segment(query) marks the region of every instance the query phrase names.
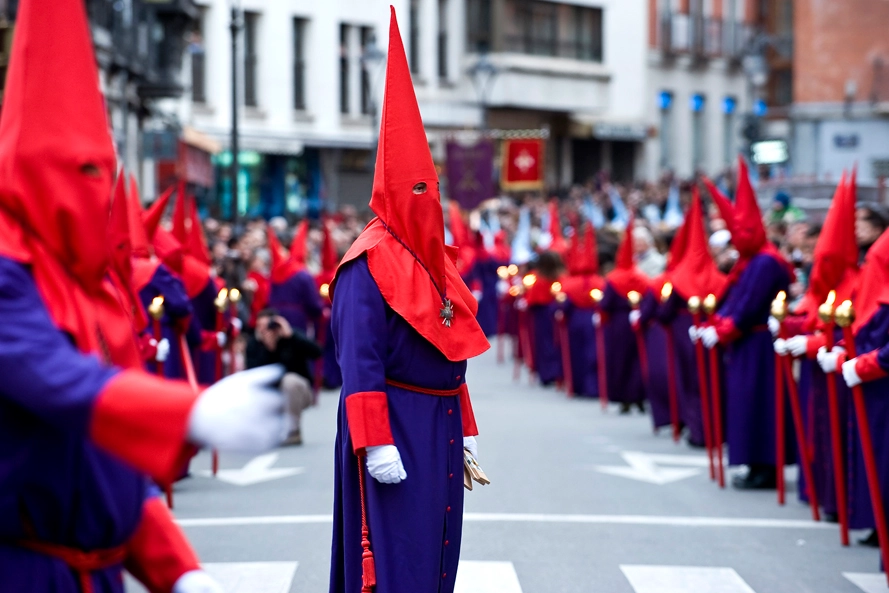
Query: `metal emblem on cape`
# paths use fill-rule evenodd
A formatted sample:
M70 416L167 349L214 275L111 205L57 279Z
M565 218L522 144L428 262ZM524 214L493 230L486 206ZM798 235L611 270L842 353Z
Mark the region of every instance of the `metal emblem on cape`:
M452 321L454 317L454 311L452 303L450 299L445 299L443 302L443 306L440 312L440 316L442 319L442 324L447 327L451 327Z

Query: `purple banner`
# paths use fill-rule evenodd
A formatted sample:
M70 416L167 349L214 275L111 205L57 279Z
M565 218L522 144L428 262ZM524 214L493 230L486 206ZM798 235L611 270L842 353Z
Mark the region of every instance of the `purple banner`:
M493 168L493 159L494 153L493 144L490 140L484 139L473 145L466 146L454 141L449 141L446 148L447 154L446 164L449 198L457 201L464 210L474 210L481 202L494 197Z

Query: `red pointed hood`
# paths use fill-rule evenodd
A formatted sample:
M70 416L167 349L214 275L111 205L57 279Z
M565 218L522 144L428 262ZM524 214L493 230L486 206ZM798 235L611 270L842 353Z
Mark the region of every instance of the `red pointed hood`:
M212 264L212 260L197 209L196 199L189 199L190 205L190 221L188 235L188 250L190 255L203 264L210 266Z
M635 218L632 213L627 228L617 253L615 268L607 275L606 279L620 295L625 296L632 290L643 294L650 286L650 280L635 266L633 250L633 231L635 224Z
M859 252L855 236L855 194L851 180L847 181L844 173L827 213L814 250L814 262L810 279L809 291L819 305L825 301L830 291L836 288L847 271L857 269Z
M189 235L188 216L185 191L184 190L184 183L180 182L177 186L172 221L172 234L181 245L186 246L189 244Z
M453 260L447 256L444 241L444 218L439 195L438 182L418 108L394 10L390 7L391 13L387 79L382 115L371 208L378 215L367 226L343 258L338 271L353 260L366 254L369 270L382 296L389 306L450 361L462 361L486 351L490 346L476 319L477 302L461 277ZM425 193L413 194L413 188L420 182L427 184ZM336 278L331 285L331 295L335 294ZM441 316L450 311L449 319Z
M703 176L702 180L719 211L721 217L725 223L728 231L734 235L734 220L735 216L734 207L731 202L713 183L709 178Z
M175 273L181 276L183 272L183 259L185 255L183 246L178 242L171 232L163 228L157 228L154 234L153 243L154 250L158 258Z
M867 252L864 264L861 269L860 282L853 302L855 306L856 318L852 330L856 333L867 324L882 304L889 304L889 231L882 234Z
M567 251L568 247L563 234L559 209L558 199L552 198L549 204L549 231L552 241L548 249L564 256Z
M571 244L571 248L568 253L567 264L569 275L595 275L599 273L598 256L595 231L591 223L587 222L580 227L576 228Z
M307 219L303 219L296 227L292 240L290 250L290 258L300 265L305 265L307 254L307 242L309 227L309 223Z
M698 189L693 187L691 204L681 231L681 243L678 251L671 250L671 261L666 276L673 285L673 289L685 300L693 296L704 297L712 293L720 299L725 289L727 281L725 275L719 271L709 251L709 246L704 230L703 209ZM674 249L677 243L674 239Z
M443 212L441 207L438 179L420 114L407 61L394 10L390 7L391 15L385 91L382 110L378 149L370 207L391 234L407 247L428 271L439 292L444 292L446 285ZM413 188L420 182L426 183L426 192L418 195L413 193Z
M156 233L159 227L162 218L167 208L174 191L172 187L166 190L142 215L146 235L150 241L154 241Z
M338 252L329 228L325 220L322 226L321 263L321 272L330 277L334 274L339 262Z
M133 257L138 258L151 258L152 251L143 221L143 214L138 187L135 177L131 175L129 181L128 206L128 227L129 231Z
M271 271L270 276L273 283L279 284L285 282L302 269L301 265L288 256L281 245L275 232L270 226L267 226L267 236L268 246L271 256Z
M129 228L128 198L126 192L127 179L125 174L121 171L115 184L114 193L108 225L109 252L112 269L117 273L121 280L128 284L132 282L132 265L131 261L132 251Z
M738 158L738 182L734 210L734 218L732 226L732 242L742 257L751 257L759 253L766 244L767 240L762 214L750 181L746 163L742 156Z
M449 224L451 233L453 237L453 244L457 249L457 258L456 265L462 277L466 277L471 271L476 260L478 245L473 241L470 231L463 218L462 212L458 204L455 200L451 200L448 205Z
M87 294L99 290L108 265L108 223L116 165L116 158L99 83L89 27L82 0L58 0L49 8L45 3L34 1L20 2L0 120L0 210L28 235L28 242L36 242Z

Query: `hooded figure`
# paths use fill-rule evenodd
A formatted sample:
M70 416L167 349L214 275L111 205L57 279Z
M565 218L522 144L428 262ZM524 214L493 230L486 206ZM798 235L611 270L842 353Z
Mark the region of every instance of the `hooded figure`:
M303 228L302 224L298 229L289 255L283 249L272 227L267 228L268 247L271 255L270 288L267 306L276 310L288 321L293 328L306 335L316 335L309 332L310 325L315 329L315 325L320 319L322 311L322 304L314 278L305 269L306 248L305 244L308 230L308 223ZM305 233L299 231L304 228Z
M598 256L595 231L591 222L587 222L580 228L576 227L570 247L567 253L567 263L568 275L561 280L561 291L565 294L566 298L562 306L566 319L573 390L578 396L599 397L598 368L598 354L596 346L596 336L593 318L596 310L594 300L591 293L594 289L603 290L604 282L599 273Z
M509 264L510 250L506 242L505 233L499 229L499 222L495 225L488 225L482 217L480 224L480 228L476 236L475 260L471 273L472 282L478 289L478 307L477 320L487 336L498 334L502 328L502 321L500 317L500 297L498 290L501 280L498 274L498 269ZM496 224L496 212L491 215Z
M725 276L719 272L709 250L704 228L703 208L697 187L692 189L692 200L687 215L672 244L667 269L660 282L655 284L657 289L653 295L659 301L656 315L658 320L672 336L677 394L680 420L688 429L688 441L693 446L705 446L697 364L693 344L688 338L693 319L687 308L688 299L693 296L702 297L713 293L720 299L725 289ZM665 301L663 288L668 281L672 288Z
M615 268L606 276L606 285L600 307L607 316L607 322L604 329L606 343L610 347L607 353L608 371L607 375L609 399L620 403L623 412L629 412L631 405L637 405L641 410L646 396L646 388L639 348L639 341L629 318L632 308L628 298L629 292L636 292L643 297L650 288L650 281L635 265L633 257L633 239L634 217L630 216L629 223L618 251Z
M465 380L466 359L486 351L489 345L475 318L475 299L463 282L444 244L444 221L436 174L418 108L397 23L392 8L386 84L371 207L376 214L341 262L333 284L332 327L343 377L335 458L335 498L330 593L350 593L375 587L382 593L453 592L460 550L464 488L462 482L464 445L475 453L476 428Z
M788 290L793 271L775 247L767 240L762 218L743 158L739 158L738 185L734 207L708 180L707 185L732 235L732 242L740 257L729 275L726 295L715 316L712 327L704 328L701 338L708 349L722 345L726 350L724 378L727 426L726 432L730 465L746 465L751 469L746 476L736 476L732 485L744 489L775 488L775 369L772 340L767 324L772 302L779 292ZM793 430L787 430L789 451L793 451Z
M284 417L271 407L281 405L281 396L259 387L280 377L278 370L262 369L262 381L254 374L199 394L184 382L165 381L142 372L131 316L122 305L126 300L113 278L127 262L111 267L112 257L127 251L122 212L115 213L115 232L109 233L115 155L105 115L84 5L80 0L55 0L51 10L37 0L21 1L0 120L0 324L0 511L0 593L123 593L123 565L154 593L214 587L150 482L168 484L195 444L250 451L274 445L284 435ZM216 424L227 424L223 435Z

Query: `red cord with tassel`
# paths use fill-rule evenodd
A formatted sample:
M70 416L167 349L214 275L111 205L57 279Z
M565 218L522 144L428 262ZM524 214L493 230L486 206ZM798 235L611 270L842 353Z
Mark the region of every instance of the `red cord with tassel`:
M362 461L364 456L358 456L358 469L362 530L362 539L361 543L363 551L362 554L362 593L372 593L373 589L376 585L375 563L373 553L370 547L370 536L366 510L365 485L364 467Z

